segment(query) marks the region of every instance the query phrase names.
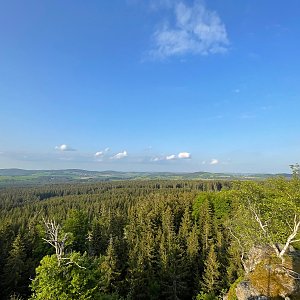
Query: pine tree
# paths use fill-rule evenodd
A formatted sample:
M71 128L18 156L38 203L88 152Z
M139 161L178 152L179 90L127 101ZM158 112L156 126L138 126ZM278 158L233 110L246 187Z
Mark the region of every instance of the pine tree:
M4 269L4 277L5 285L9 294L12 294L12 292L23 294L26 292L28 284L28 279L24 275L26 272L26 253L24 244L20 232L15 239L12 245L12 249L9 251L9 255L6 263Z
M64 231L72 233L73 238L72 247L73 250L83 253L88 250L87 244L88 236L88 231L89 227L88 218L86 214L80 211L76 210L72 210L69 214L69 216L65 223L63 227Z
M166 210L162 215L162 233L159 252L160 250L161 272L161 277L163 293L167 299L180 299L186 292L187 287L186 282L187 271L184 259L184 252L179 243L178 238L175 232L174 223L174 216L169 206Z
M89 253L91 256L95 256L104 255L107 248L107 240L108 242L109 238L107 235L107 229L106 231L104 227L98 220L93 222L91 230L88 233L88 243Z
M180 226L179 231L179 238L182 248L183 246L185 250L187 246L186 243L187 237L188 237L190 232L192 229L192 222L189 208L187 207L185 210Z
M102 290L106 293L116 292L116 286L115 284L120 274L118 271L117 262L117 258L114 247L113 239L114 238L110 237L109 244L107 248L106 255L103 261L100 266L102 275L101 278L101 290Z
M211 244L209 250L208 255L204 263L204 272L203 274L201 286L202 286L202 290L207 293L217 293L220 286L220 274L219 269L220 265L217 259L217 257L214 244Z
M5 272L6 268L7 261L9 254L10 249L15 237L15 232L14 234L13 226L10 224L1 223L3 224L0 224L1 228L0 229L0 299L4 298L5 296L5 292L7 289L7 280L6 282L7 277Z
M208 253L211 242L214 235L214 229L213 210L213 206L211 202L211 193L203 193L196 201L193 208L193 213L196 219L198 220L199 228L201 228L200 240L202 248L202 258L204 259Z

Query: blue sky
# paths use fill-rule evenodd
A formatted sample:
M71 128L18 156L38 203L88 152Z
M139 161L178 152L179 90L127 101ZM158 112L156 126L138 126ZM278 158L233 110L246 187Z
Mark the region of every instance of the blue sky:
M299 1L242 0L210 1L133 0L113 1L11 1L0 1L0 168L52 169L79 168L94 170L159 171L268 172L272 173L289 171L288 165L300 161L299 117L300 105L300 34Z

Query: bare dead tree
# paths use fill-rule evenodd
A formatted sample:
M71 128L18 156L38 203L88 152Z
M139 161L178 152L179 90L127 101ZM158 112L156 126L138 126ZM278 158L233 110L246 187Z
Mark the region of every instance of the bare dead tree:
M254 218L258 224L264 235L267 239L269 241L270 245L274 250L277 256L279 257L280 252L275 242L273 241L268 232L268 222L264 222L264 224L261 219L259 210L255 209L255 208L248 200L248 206Z
M58 260L59 264L63 258L65 251L66 242L68 238L68 233L65 233L62 237L61 234L61 226L54 221L52 220L47 220L43 219L46 230L46 238L42 239L55 248L56 255Z
M288 250L292 243L299 242L300 240L300 239L295 239L299 231L300 227L300 219L299 215L295 214L294 215L293 222L293 226L292 227L289 223L288 226L291 231L289 235L287 237L285 241L284 246L280 249L277 243L273 240L268 231L268 222L263 223L259 212L249 201L248 206L249 204L249 208L253 215L260 228L269 242L271 246L274 250L277 256L281 259L283 265L284 261L284 256Z
M293 227L291 227L292 232L290 234L287 238L286 242L284 246L281 251L280 250L279 257L280 257L283 262L284 260L284 255L287 251L289 247L292 243L299 242L300 240L300 239L295 239L295 238L299 231L300 225L300 218L295 213L293 223Z
M65 257L65 252L66 242L69 236L68 232L62 235L61 232L62 227L53 220L47 220L43 219L44 224L46 229L46 238L42 239L55 248L56 256L57 256L58 264L59 266L63 261L65 265L74 264L78 267L83 269L87 269L84 267L80 266L77 262L73 260L72 261L70 257Z

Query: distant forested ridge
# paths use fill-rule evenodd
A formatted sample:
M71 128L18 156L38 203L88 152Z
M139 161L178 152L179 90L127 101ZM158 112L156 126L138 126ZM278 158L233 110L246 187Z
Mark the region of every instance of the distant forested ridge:
M31 187L8 187L0 189L0 299L14 299L18 296L24 299L213 299L220 297L245 275L245 270L243 258L255 243L271 244L271 241L283 243L288 234L288 229L282 229L277 237L277 222L286 222L279 213L274 218L274 224L269 223L268 237L259 234L259 225L249 210L249 203L261 213L258 217L263 221L268 217L263 205L269 205L269 211L276 212L287 193L291 200L284 203L289 212L298 216L298 205L296 200L300 198L299 180L274 179L260 182L247 182L183 180L169 180L115 181L86 184L60 184ZM243 232L244 227L250 229Z
M24 186L43 185L51 183L53 184L76 183L90 183L102 181L129 180L260 180L273 177L277 177L279 175L283 177L289 178L291 174L254 174L232 173L221 173L199 172L188 173L184 172L128 172L106 171L92 171L77 169L53 170L34 170L12 169L0 169L0 187L15 186Z

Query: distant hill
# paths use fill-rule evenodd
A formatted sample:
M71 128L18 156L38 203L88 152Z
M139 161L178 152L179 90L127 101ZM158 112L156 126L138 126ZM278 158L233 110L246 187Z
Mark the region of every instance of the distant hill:
M133 172L103 171L92 171L77 169L53 170L34 170L12 169L0 169L0 186L25 185L39 185L44 184L65 183L88 182L106 181L115 180L142 180L161 179L166 180L170 179L183 180L217 180L257 180L279 176L290 177L290 174L249 174L227 173L216 173L204 172L184 173L162 172Z

